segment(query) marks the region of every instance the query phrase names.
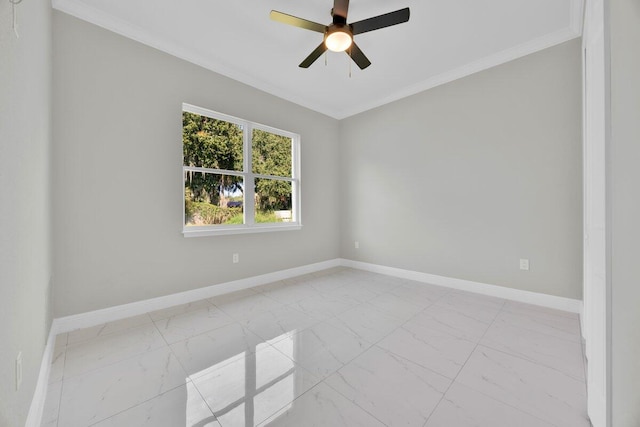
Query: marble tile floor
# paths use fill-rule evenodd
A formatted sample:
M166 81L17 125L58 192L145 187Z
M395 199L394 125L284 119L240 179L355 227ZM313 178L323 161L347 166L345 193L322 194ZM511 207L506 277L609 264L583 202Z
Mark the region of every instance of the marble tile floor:
M56 342L42 427L79 427L90 426L217 427L254 426L424 426L428 427L501 426L591 426L586 415L585 368L578 315L346 268L335 268L238 292L59 335Z

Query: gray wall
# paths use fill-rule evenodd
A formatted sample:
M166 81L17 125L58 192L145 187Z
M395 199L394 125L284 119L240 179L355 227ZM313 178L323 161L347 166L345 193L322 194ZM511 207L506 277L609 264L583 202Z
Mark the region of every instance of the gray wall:
M611 351L612 373L612 427L640 427L640 268L639 259L640 226L638 222L640 217L640 60L637 50L640 45L640 3L636 0L609 0L611 45L610 49L611 65L611 124L610 157L611 199L611 309L612 347Z
M338 124L336 120L308 110L59 12L54 12L54 268L56 280L55 316L68 315L178 292L331 259L339 257L338 238L339 226L338 203ZM182 177L181 102L189 103L301 134L303 230L242 235L190 238L182 237ZM232 264L232 252L240 253L240 264Z
M341 251L344 258L572 298L582 298L581 75L580 41L576 39L560 45L341 121L341 153L343 221L341 231ZM531 268L529 272L519 270L519 258L529 258ZM354 241L359 241L361 249L354 249Z
M11 4L7 1L0 2L0 341L0 427L24 426L35 387L51 320L50 299L51 268L50 225L50 187L51 104L51 5L47 0L28 0L17 6L20 39L15 38L12 28ZM21 350L23 361L23 383L19 391L15 390L15 359Z

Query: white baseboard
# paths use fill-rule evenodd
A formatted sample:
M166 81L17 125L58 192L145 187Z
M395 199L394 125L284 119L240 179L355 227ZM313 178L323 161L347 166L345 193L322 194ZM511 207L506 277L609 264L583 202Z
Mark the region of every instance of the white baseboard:
M173 306L192 302L277 281L340 266L340 258L326 261L238 280L178 293L93 311L54 319L53 328L57 334L103 324L109 322L122 319Z
M25 427L40 427L44 409L49 380L50 369L54 351L56 335L57 335L52 324L43 354L38 378L36 386L25 425Z
M345 259L335 259L220 284L164 296L55 319L52 324L42 360L38 381L27 419L26 427L40 427L48 385L50 368L54 350L56 335L78 329L100 325L109 322L153 311L200 300L269 283L340 266L348 267L431 284L542 306L575 313L580 313L582 309L582 301L578 300L453 278Z
M425 273L368 263L344 259L340 259L340 265L377 273L431 284L511 300L555 309L575 313L580 313L582 305L582 300L573 299L494 285Z
M136 302L80 314L54 319L50 331L43 355L38 380L25 427L40 427L47 393L51 363L55 345L55 341L58 334L93 326L142 314L152 311L192 302L281 280L340 266L340 258L326 261L229 282L156 298Z

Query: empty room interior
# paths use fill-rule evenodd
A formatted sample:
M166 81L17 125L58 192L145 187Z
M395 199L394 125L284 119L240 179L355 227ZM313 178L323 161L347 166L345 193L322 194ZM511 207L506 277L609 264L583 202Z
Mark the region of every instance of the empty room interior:
M0 0L0 427L201 426L640 427L640 196L640 3L636 0L484 0L476 1L410 0L216 1Z

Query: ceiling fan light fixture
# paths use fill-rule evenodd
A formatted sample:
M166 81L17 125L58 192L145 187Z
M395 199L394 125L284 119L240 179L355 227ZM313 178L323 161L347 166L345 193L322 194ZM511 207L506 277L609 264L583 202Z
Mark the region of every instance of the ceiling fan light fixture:
M325 40L325 44L328 49L335 52L342 52L348 49L351 45L353 40L351 35L346 31L342 29L337 30L329 33Z

